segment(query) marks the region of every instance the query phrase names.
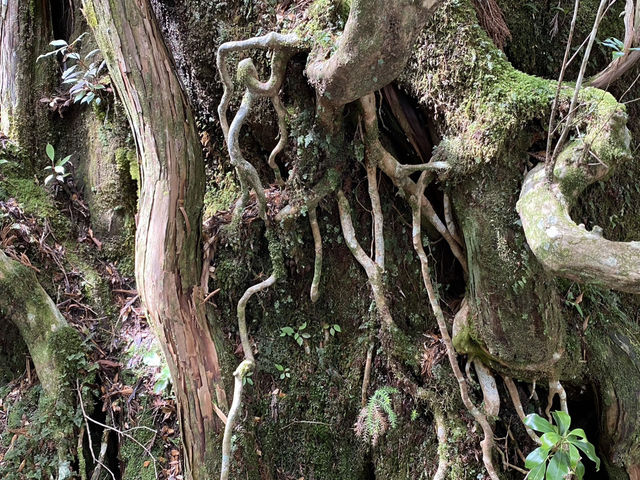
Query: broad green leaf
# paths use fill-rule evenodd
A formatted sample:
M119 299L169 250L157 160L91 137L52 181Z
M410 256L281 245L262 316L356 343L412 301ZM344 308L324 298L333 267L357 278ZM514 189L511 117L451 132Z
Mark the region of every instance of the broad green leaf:
M580 461L581 457L577 449L574 445L569 444L569 451L570 465L573 470L575 470L579 461Z
M302 337L298 336L296 338L297 343L301 346L303 345L303 341Z
M282 371L284 371L284 367L282 365L278 364L274 364L277 370Z
M571 420L570 416L566 413L562 411L553 411L552 415L556 423L559 428L560 435L565 435L568 431L571 424Z
M46 149L46 153L48 157L49 157L51 161L54 161L55 153L54 147L49 143L47 143Z
M585 470L584 464L581 462L579 462L575 470L576 478L576 480L582 480L584 476Z
M568 435L568 437L573 437L577 438L586 439L586 435L583 429L581 428L578 428L571 430Z
M543 480L545 475L546 463L542 463L540 464L539 464L535 467L527 474L526 479L527 480Z
M596 464L596 470L599 470L600 466L600 460L595 452L595 448L590 442L586 441L577 440L569 439L570 444L574 445L578 448L591 460Z
M303 324L298 327L298 330L304 330L306 328L307 324L305 321Z
M538 447L530 453L526 458L525 462L525 466L527 469L531 469L536 466L545 463L547 459L549 454L548 450Z
M338 332L341 332L341 327L339 325L335 324L336 325L333 325L334 330Z
M290 336L294 334L294 332L293 328L289 327L282 327L281 329L281 333L285 335L289 335Z
M58 164L58 166L64 166L70 159L72 155L68 155L62 159Z
M524 420L524 424L537 431L545 433L552 432L556 432L557 434L557 429L550 423L545 419L537 414L533 413L526 416Z
M542 447L547 450L551 450L560 441L562 437L558 434L554 432L548 432L541 436Z
M565 476L569 474L570 470L569 462L569 458L566 453L562 451L559 451L554 454L549 463L546 473L545 480L563 480Z

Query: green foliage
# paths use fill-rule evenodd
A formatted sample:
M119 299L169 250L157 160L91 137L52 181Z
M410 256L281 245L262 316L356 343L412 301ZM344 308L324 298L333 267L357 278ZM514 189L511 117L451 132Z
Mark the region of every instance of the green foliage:
M44 184L47 185L51 184L55 185L64 183L66 177L70 175L70 173L66 172L65 165L68 163L72 165L70 162L71 155L68 155L56 162L55 159L55 152L54 148L51 144L47 143L46 149L46 153L51 163L52 164L47 166L43 169L47 172L51 172L45 179Z
M290 378L291 376L290 368L288 367L283 367L282 365L278 364L274 364L274 365L280 374L279 378L281 379Z
M108 76L105 72L106 62L100 58L100 49L94 49L82 57L78 51L82 40L87 35L86 31L69 44L64 40L55 40L50 43L54 50L39 56L36 61L46 57L62 55L61 62L65 67L62 73L62 85L69 87L68 91L73 103L89 104L94 101L97 106L101 104L104 93L110 91L108 87L110 81ZM50 107L58 108L59 101L55 98L50 101Z
M541 439L541 446L532 451L526 458L525 467L530 470L526 478L530 480L563 480L573 474L577 480L583 479L585 471L580 451L596 464L596 470L600 469L600 460L596 455L594 446L587 441L585 431L579 427L570 431L571 419L569 415L561 411L553 411L552 415L556 425L552 424L548 421L535 413L527 416L524 420L525 425L542 434Z
M600 43L603 45L610 48L613 50L612 57L614 60L621 57L625 55L626 51L624 47L624 43L620 40L614 37L610 37ZM627 50L632 51L639 51L640 48L635 47L631 47Z
M399 392L396 388L386 386L376 390L369 399L366 406L361 410L354 428L356 435L365 441L371 443L374 447L381 437L391 428L395 428L397 424L397 416L394 411L392 405L392 395Z
M331 336L335 336L336 333L341 333L342 331L340 325L336 324L323 324L323 329L328 330Z
M309 339L311 335L303 331L307 328L307 324L305 321L303 324L297 327L297 330L293 330L295 329L289 326L280 328L280 337L286 337L284 336L292 337L298 344L298 345L302 346L305 339Z

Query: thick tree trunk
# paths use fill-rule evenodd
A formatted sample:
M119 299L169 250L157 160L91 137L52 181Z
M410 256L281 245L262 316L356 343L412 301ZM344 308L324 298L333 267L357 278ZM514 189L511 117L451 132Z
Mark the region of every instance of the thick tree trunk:
M55 76L51 63L36 61L37 56L47 50L46 46L51 39L51 25L47 2L30 1L4 1L1 7L0 32L0 131L9 136L21 146L32 152L42 139L36 132L44 132L48 116L46 110L37 108L39 97L46 95Z
M226 399L219 368L218 355L205 315L203 288L200 283L202 261L200 243L202 202L204 190L204 169L194 118L174 71L172 60L164 44L148 2L85 0L85 14L107 61L114 85L125 107L135 139L141 162L141 191L136 239L136 277L139 291L151 321L161 339L174 381L185 450L185 469L188 477L196 479L212 478L215 473L211 457L222 424L214 411L214 403L226 410Z

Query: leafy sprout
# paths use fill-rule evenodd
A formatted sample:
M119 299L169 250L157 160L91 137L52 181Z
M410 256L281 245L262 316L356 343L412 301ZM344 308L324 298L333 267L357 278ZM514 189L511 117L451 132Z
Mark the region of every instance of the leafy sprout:
M47 143L46 149L46 153L51 163L51 165L45 167L44 170L52 172L45 178L44 184L49 186L52 182L55 184L60 183L64 183L65 178L70 174L66 172L65 165L70 164L71 154L55 162L55 149L51 144Z
M301 347L303 344L305 339L309 339L311 335L303 331L307 328L307 324L305 321L302 325L298 326L296 330L288 326L280 328L280 337L284 337L287 336L292 337Z
M620 40L614 37L610 37L602 42L602 45L613 49L612 56L614 60L621 57L625 55L626 52L623 41ZM640 48L636 47L631 47L627 49L630 51L640 51Z
M566 412L556 411L552 413L556 426L535 413L527 416L524 420L525 425L538 432L542 433L540 446L531 452L526 458L525 467L530 470L525 479L530 480L562 480L574 474L577 480L583 480L585 470L581 453L594 462L598 471L600 467L600 460L595 452L595 447L587 441L585 431L580 428L570 430L571 418Z
M81 39L87 35L86 31L69 44L64 40L54 40L49 44L56 49L39 56L37 61L43 58L60 55L62 63L65 67L62 73L62 84L69 87L68 93L74 103L89 104L94 101L97 106L102 102L101 92L108 91L108 75L104 74L106 62L100 58L100 49L94 49L82 57L78 52ZM56 100L51 100L56 108Z

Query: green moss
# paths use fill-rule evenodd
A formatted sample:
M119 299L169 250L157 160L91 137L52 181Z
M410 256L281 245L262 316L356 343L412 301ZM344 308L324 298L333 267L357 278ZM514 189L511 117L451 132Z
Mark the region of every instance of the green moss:
M218 212L228 210L240 194L240 189L232 172L228 172L223 174L222 173L217 176L217 181L210 182L204 197L204 218L208 219Z

